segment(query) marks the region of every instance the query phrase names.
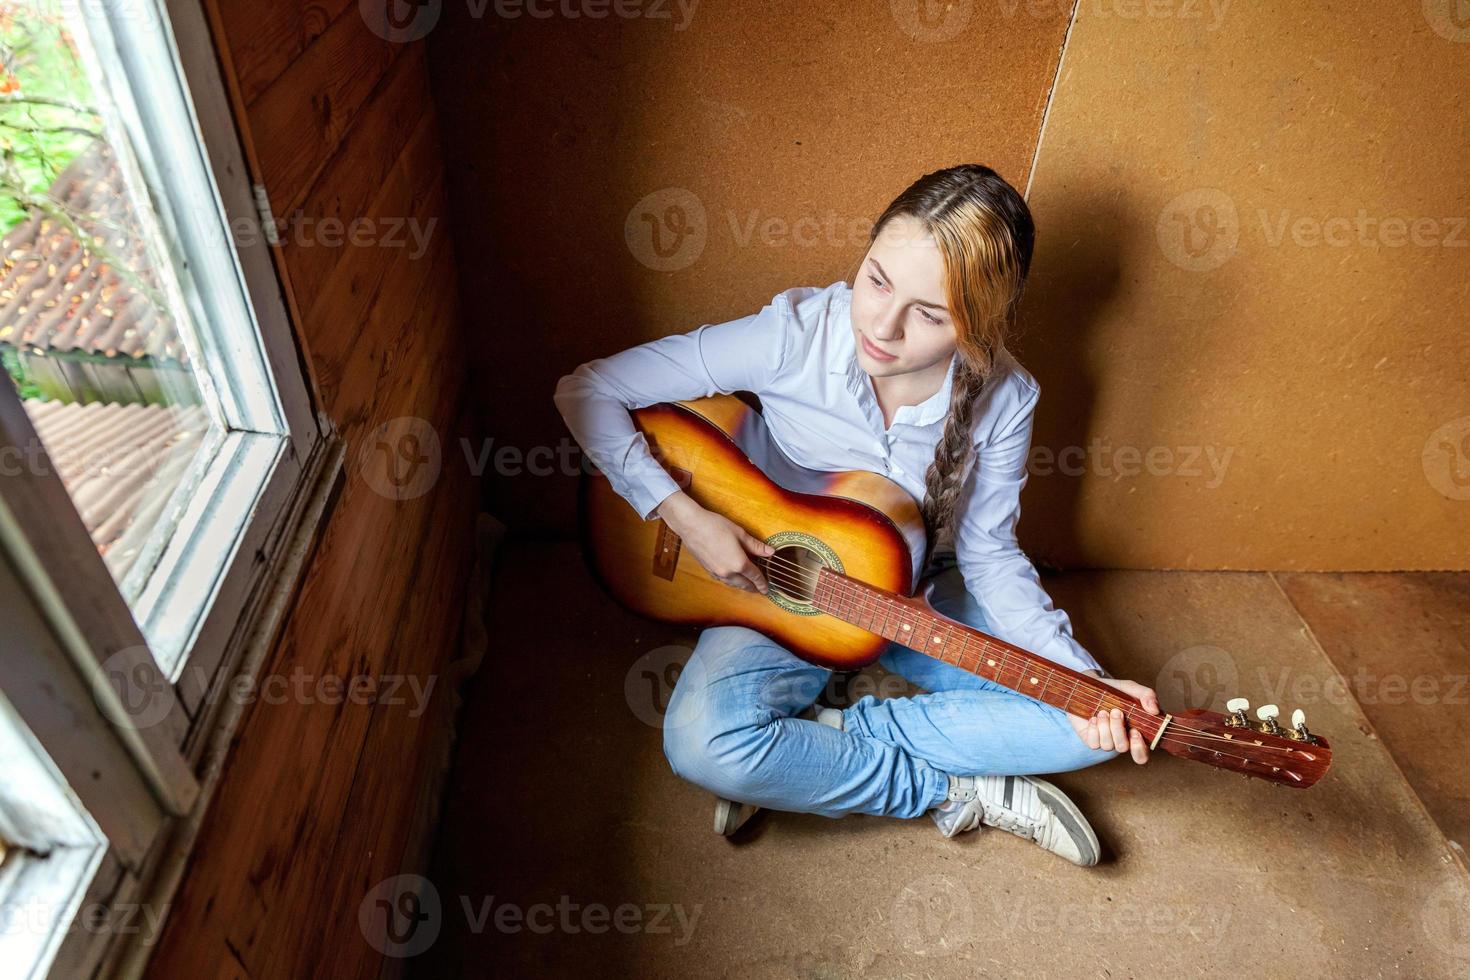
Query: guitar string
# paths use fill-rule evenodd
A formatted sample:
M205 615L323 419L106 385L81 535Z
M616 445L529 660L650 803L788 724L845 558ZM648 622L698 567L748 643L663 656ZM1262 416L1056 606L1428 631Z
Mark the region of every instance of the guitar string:
M1181 725L1176 722L1170 726L1160 738L1160 743L1165 742L1190 749L1196 749L1210 753L1218 757L1231 758L1246 764L1267 768L1269 764L1234 753L1220 751L1195 739L1206 739L1230 743L1232 745L1240 745L1237 740ZM1008 651L1002 650L996 672L998 676L1005 667ZM791 582L773 575L772 579L783 588L790 588ZM851 589L847 595L835 598L863 597L864 593L856 589ZM1092 688L1099 697L1099 709L1107 700L1108 696ZM1266 749L1287 752L1292 750L1283 747L1267 746L1257 746ZM1125 703L1114 700L1114 706L1126 709ZM779 569L783 575L788 573L788 569ZM1067 699L1070 703L1073 696L1069 695ZM815 601L815 595L811 601Z
M1129 707L1137 708L1138 706L1130 706L1125 702L1117 698L1109 692L1103 692L1094 687L1092 690L1099 700L1098 709L1100 710L1104 703L1112 707L1116 707L1124 711ZM997 674L1008 667L1025 666L1021 664L1007 663L1013 655L1007 651L1000 650L1000 662L997 666ZM867 596L859 590L844 586L848 590L846 594L833 597L839 599L848 599L856 597L860 601L864 599L870 600L875 597ZM792 586L792 582L788 579L772 576L778 585L789 590ZM874 613L882 611L876 608L868 611ZM989 650L989 644L982 641L986 649ZM797 594L799 598L806 599L804 595ZM1200 734L1208 736L1210 733L1200 732ZM1071 701L1071 695L1067 700ZM833 592L837 591L834 586Z
M1166 732L1165 738L1161 739L1179 743L1184 740L1167 737L1171 731L1186 735L1191 735L1195 737L1234 744L1240 744L1239 740L1198 729L1176 720ZM1092 685L1087 685L1092 689L1094 696L1098 697L1098 711L1111 700L1110 707L1116 707L1128 714L1131 709L1136 710L1141 706L1129 705L1109 693L1103 692ZM841 579L848 590L846 595L834 597L839 599L856 597L860 600L865 599L870 601L880 598L863 593L860 588L851 588L855 583L842 575ZM791 567L778 569L784 573L789 573L792 567L802 573L814 574L820 577L820 570L815 571L805 568L782 557L781 561ZM997 677L1008 666L1007 662L1010 656L1010 652L1003 649L1000 652L1000 660L996 668ZM1294 750L1286 747L1260 745L1261 748L1286 753ZM777 578L777 584L783 588L790 589L792 584L789 579ZM1076 693L1076 682L1072 693L1068 695L1067 700L1069 704ZM769 563L771 558L775 558L780 556L762 556L758 560L764 560ZM982 647L988 650L989 646L988 642L981 640ZM869 610L871 615L884 610L876 609ZM1195 744L1188 741L1182 744ZM833 592L837 591L834 585Z
M871 601L881 597L870 596L862 592L861 588L852 588L853 582L842 575L841 580L844 584L844 588L848 590L846 595L836 597L839 598L850 598L854 596L858 597L860 601L864 599ZM1108 692L1099 692L1100 698L1099 707L1110 698L1112 699L1112 706L1121 708L1130 707L1139 707L1135 705L1130 706L1125 702ZM787 559L781 560L803 572L809 572L812 570L803 568ZM1000 655L1002 662L1014 655L1002 648ZM788 580L783 579L778 583L784 588L791 588L792 583ZM984 652L988 652L990 645L987 641L981 641ZM1203 735L1210 735L1210 733L1201 730L1193 729ZM813 599L815 599L815 595L816 587L812 587ZM769 556L765 560L769 560L780 556ZM869 611L875 613L881 610L874 609ZM815 574L819 576L821 572L817 571ZM1002 668L998 666L997 673ZM789 571L789 569L783 569L783 571ZM816 584L819 588L820 582ZM833 590L835 593L836 589L834 586Z
M1198 729L1176 720L1171 725L1165 736L1168 737L1168 731L1175 731L1185 734L1191 734L1196 737L1237 744L1239 740ZM1104 704L1128 713L1132 710L1138 710L1141 706L1131 705L1108 692L1103 692L1089 685L1098 699L1098 706L1097 710L1101 710ZM794 569L797 573L820 576L820 570L812 570L790 560L773 556L757 556L757 561L765 560L768 564L774 559L779 558L787 567L778 570L789 575ZM879 597L869 596L857 588L853 588L851 581L842 576L847 593L833 598L856 598L860 601L865 599L871 602ZM997 677L1004 669L1025 665L1006 662L1014 655L1002 648L996 667ZM793 582L784 575L780 577L772 576L780 587L791 591L806 601L814 601L816 595L810 600L793 588ZM1292 751L1286 747L1262 746L1260 747L1285 752ZM980 641L987 652L990 646L987 641ZM1073 694L1069 694L1067 699L1069 703L1076 692L1074 683ZM795 585L809 585L809 583L803 583L798 579ZM878 613L880 609L871 609L870 613ZM815 586L810 590L815 594Z
M1218 757L1231 758L1246 764L1261 767L1268 767L1268 763L1261 762L1235 753L1224 752L1199 742L1194 739L1207 739L1239 745L1237 740L1192 728L1176 721L1168 727L1158 741L1208 752ZM790 590L794 596L808 602L816 602L815 594L809 599L793 586L808 585L797 578L794 583L790 576L793 569L800 573L820 576L820 570L813 571L787 559L782 558L789 567L773 569L781 574L769 576L782 588ZM841 576L846 593L842 595L834 595L833 599L843 599L872 600L877 597L870 596L855 587L853 581ZM1112 707L1117 707L1126 712L1131 708L1137 710L1140 706L1135 705L1131 706L1089 685L1099 700L1098 710L1112 697ZM1002 672L1010 655L1009 651L1002 649L996 669L997 677ZM1292 751L1283 747L1265 746L1257 747L1285 752ZM759 556L755 561L765 561L769 564L771 559L778 556ZM877 613L879 609L870 609L869 613ZM837 588L834 584L831 591L836 592ZM1072 695L1068 695L1068 702L1072 701ZM989 644L982 641L983 645L988 648Z
M1125 710L1129 707L1135 708L1140 707L1135 705L1131 706L1114 695L1109 692L1102 692L1094 688L1099 697L1099 709L1111 699L1110 707L1117 707ZM852 598L856 597L860 601L864 599L871 601L874 597L868 596L862 593L860 589L853 588L848 584L844 584L843 588L847 589L846 594L841 596L835 596L835 598ZM1005 667L1004 662L1014 655L1003 649L999 652L1002 664L997 666L997 674ZM782 580L778 582L782 587L790 589L792 583L788 580ZM811 570L802 568L794 564L788 559L782 559L805 573ZM845 576L841 578L844 583L851 583ZM815 597L815 588L812 588L813 595L812 600L806 601L814 601ZM989 644L982 640L984 647L988 650ZM779 556L769 556L764 560L768 560ZM880 610L875 609L869 611L875 613ZM1210 733L1199 731L1203 735L1207 735ZM1018 666L1016 663L1009 666ZM835 593L836 589L834 586L833 590Z

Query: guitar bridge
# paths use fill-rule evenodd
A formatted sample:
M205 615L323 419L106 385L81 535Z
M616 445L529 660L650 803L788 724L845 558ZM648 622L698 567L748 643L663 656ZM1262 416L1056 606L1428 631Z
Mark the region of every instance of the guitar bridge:
M652 566L652 571L655 576L672 582L674 576L682 546L682 540L661 517L657 521L658 527ZM692 472L669 465L667 469L681 489L687 490L692 480Z

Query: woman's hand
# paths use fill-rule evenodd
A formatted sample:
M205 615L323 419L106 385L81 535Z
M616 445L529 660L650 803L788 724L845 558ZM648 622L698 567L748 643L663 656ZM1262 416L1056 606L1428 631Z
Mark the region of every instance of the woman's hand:
M1121 709L1102 710L1088 719L1068 712L1069 720L1080 737L1091 748L1122 752L1129 751L1134 761L1139 764L1147 763L1149 756L1149 748L1146 740L1138 730L1128 726ZM1137 699L1150 714L1159 715L1160 709L1155 691L1133 681L1102 677L1093 669L1085 672L1103 683Z
M705 509L681 490L672 494L659 505L658 512L669 526L682 540L684 549L692 554L711 576L724 584L747 591L768 592L767 580L751 557L769 557L775 553L775 549L723 516Z

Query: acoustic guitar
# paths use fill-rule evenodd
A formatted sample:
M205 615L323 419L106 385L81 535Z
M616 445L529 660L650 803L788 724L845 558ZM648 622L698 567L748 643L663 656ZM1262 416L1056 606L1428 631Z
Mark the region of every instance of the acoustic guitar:
M649 406L630 412L655 458L699 505L724 516L774 547L774 555L754 559L769 583L769 594L735 589L714 579L692 556L682 556L680 538L660 519L644 521L595 470L580 481L579 504L584 549L596 578L607 592L632 611L661 621L702 626L734 624L762 632L808 662L839 671L855 671L877 660L892 640L1083 718L1103 708L1122 708L1129 725L1166 753L1286 786L1308 788L1325 774L1332 758L1328 741L1308 730L1300 710L1283 727L1275 705L1263 706L1249 719L1244 699L1230 701L1226 713L1197 709L1153 716L1134 698L1086 674L1055 663L938 613L929 603L930 585L914 596L915 555L924 555L925 531L918 504L905 489L882 475L865 471L819 472L791 462L769 435L759 411L737 396L717 396Z

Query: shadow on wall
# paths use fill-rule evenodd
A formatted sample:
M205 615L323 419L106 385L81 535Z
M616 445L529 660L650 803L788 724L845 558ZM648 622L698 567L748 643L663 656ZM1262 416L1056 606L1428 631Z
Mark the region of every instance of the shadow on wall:
M1112 448L1094 426L1098 400L1105 397L1103 371L1128 382L1136 415L1128 421L1132 432L1167 432L1179 422L1157 407L1166 401L1161 395L1178 385L1196 383L1188 378L1131 379L1103 326L1128 289L1141 287L1137 270L1150 266L1130 243L1158 240L1165 251L1179 249L1178 262L1189 263L1191 250L1209 246L1188 229L1176 244L1157 226L1158 202L1130 197L1127 187L1109 187L1107 195L1073 192L1063 199L1054 191L1044 209L1033 208L1037 242L1016 336L1009 346L1040 384L1042 395L1038 405L1019 534L1022 546L1040 568L1099 564L1102 554L1085 551L1084 541L1116 550L1121 544L1107 537L1161 539L1156 527L1092 521L1089 527L1080 505L1084 479L1115 476L1110 455L1093 450ZM1150 340L1151 362L1180 363L1166 354L1169 347L1191 348L1193 359L1200 359L1199 339L1225 333L1197 325L1191 333L1157 331ZM1212 271L1211 295L1233 290L1238 264ZM1154 526L1168 522L1168 515L1150 514ZM1210 362L1228 367L1230 360L1223 354Z

